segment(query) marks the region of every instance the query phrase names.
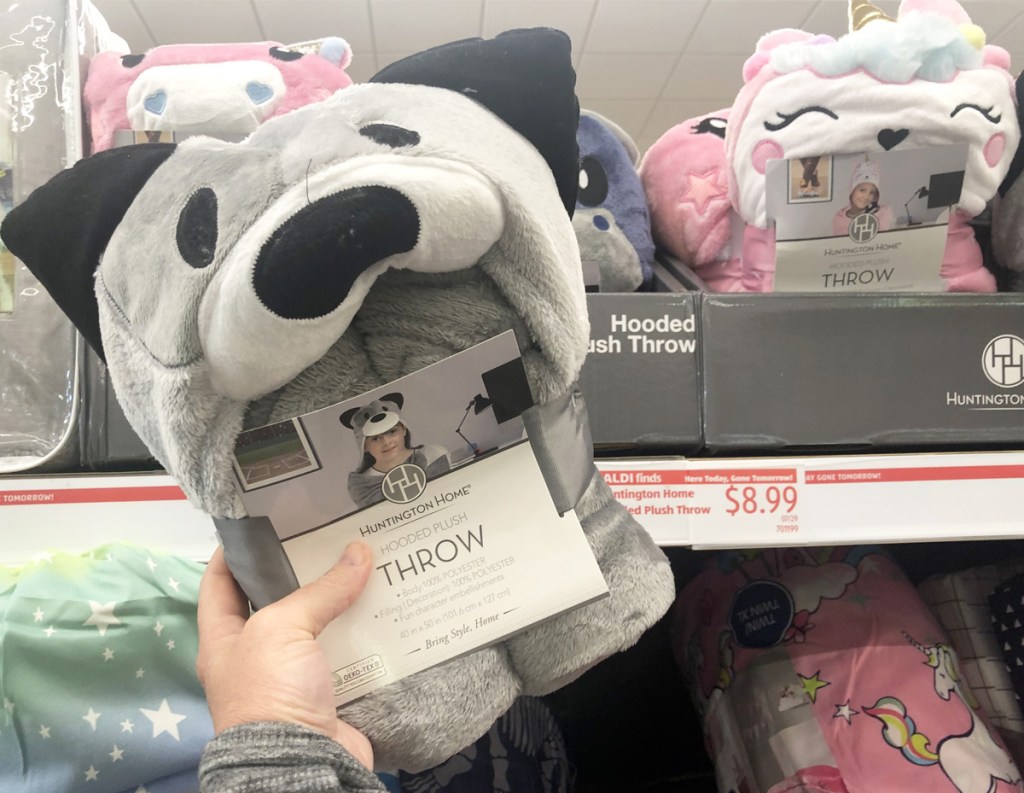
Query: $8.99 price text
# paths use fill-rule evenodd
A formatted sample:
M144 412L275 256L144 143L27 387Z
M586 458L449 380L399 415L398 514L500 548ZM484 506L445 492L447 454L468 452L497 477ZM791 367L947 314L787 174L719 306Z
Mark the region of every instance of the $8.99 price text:
M751 515L760 514L792 513L798 504L798 489L793 486L775 486L759 487L751 485L743 486L732 485L725 490L725 495L728 505L725 510L726 514L733 517L739 514Z

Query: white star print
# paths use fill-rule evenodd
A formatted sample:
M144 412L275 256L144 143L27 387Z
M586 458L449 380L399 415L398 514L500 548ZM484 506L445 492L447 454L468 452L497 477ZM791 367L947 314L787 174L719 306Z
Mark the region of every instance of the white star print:
M124 750L119 748L115 743L113 746L113 751L108 754L112 758L112 762L116 762L122 760Z
M46 634L47 638L50 638L56 631L53 627L52 625L42 631Z
M186 716L173 713L170 708L167 699L163 699L160 708L156 711L144 709L139 710L153 723L153 739L165 732L172 736L176 741L180 741L178 725L181 721L185 720Z
M110 626L122 623L113 613L117 601L112 601L104 604L90 600L89 603L92 612L90 616L82 625L94 625L98 628L100 636L105 636L106 629Z
M133 722L127 719L121 723L122 732L127 732L132 733L134 726Z
M144 677L145 671L143 668L138 668L140 669L136 670L135 675L136 679L141 679Z
M175 641L173 640L169 640L166 644L166 645L169 651L175 649Z
M85 781L93 781L97 779L99 773L91 764L89 768L85 773Z
M44 616L44 612L38 606L33 614L34 622L38 622L42 620Z
M152 559L153 558L147 558L147 562L146 563L149 567L150 570L153 571L156 569L157 565Z
M15 706L13 702L4 696L3 702L3 706L5 710L9 711L13 711Z
M168 581L168 585L173 588L176 593L180 592L179 591L180 582L176 581L173 577L169 577Z
M109 647L104 649L103 654L104 660L105 662L114 659L114 653Z
M850 725L852 716L860 713L851 707L848 699L845 703L835 706L836 711L832 718L843 718Z
M160 636L165 626L158 620L157 620L153 628L158 637Z
M94 732L97 727L97 720L103 714L95 712L91 706L88 712L82 719L90 723L91 726Z
M50 727L40 724L39 735L45 739L50 739Z

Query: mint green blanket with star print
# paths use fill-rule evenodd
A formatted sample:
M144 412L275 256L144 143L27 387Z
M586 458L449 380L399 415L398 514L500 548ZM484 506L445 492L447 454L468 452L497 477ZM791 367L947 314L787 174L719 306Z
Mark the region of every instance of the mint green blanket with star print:
M6 793L121 793L181 793L197 790L196 769L204 746L214 733L195 669L197 642L196 605L202 565L147 549L118 544L103 546L85 554L40 554L25 566L0 569L0 789Z

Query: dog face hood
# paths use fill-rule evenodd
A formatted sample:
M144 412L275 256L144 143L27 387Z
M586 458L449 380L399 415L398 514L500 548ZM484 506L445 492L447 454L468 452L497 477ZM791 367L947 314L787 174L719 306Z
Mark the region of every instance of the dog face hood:
M94 346L104 352L120 400L133 427L198 505L218 517L244 515L230 478L234 439L247 420L250 425L280 416L281 395L300 413L358 393L514 326L536 399L542 402L564 391L576 377L586 351L588 332L578 250L566 207L567 188L553 174L565 172L575 188L575 100L567 39L554 31L520 31L493 40L462 42L413 57L383 73L390 81L439 72L466 76L448 87L380 83L349 87L326 100L266 122L241 144L194 137L176 146L158 144L110 150L58 176L8 216L2 234L9 247L37 274ZM433 350L389 359L388 337L402 337L401 321L421 319L418 332L405 332ZM452 289L431 290L431 283L473 282L491 300L445 306ZM472 86L473 72L502 75L493 93L514 92L493 102ZM545 81L545 92L527 80L515 81L515 66L532 61L533 77ZM527 98L548 92L548 84L569 88L539 101L558 103L554 114ZM45 231L55 214L70 218L69 229L55 235ZM450 316L460 338L445 338L443 323L430 318ZM529 119L528 140L515 125L517 113ZM371 343L365 329L390 323ZM370 298L381 278L384 297ZM544 132L545 115L559 123ZM95 272L95 302L89 292Z

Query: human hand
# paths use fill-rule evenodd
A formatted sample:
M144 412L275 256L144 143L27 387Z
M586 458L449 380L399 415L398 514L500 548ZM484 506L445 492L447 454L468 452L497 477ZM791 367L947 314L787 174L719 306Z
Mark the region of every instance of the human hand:
M249 604L227 567L221 548L214 553L201 581L198 609L199 645L197 672L206 695L216 734L242 723L262 721L286 722L302 725L330 737L372 771L372 749L365 735L336 717L330 669L316 637L332 620L347 610L364 589L371 569L371 551L364 543L354 542L347 547L340 561L323 576L250 616Z

